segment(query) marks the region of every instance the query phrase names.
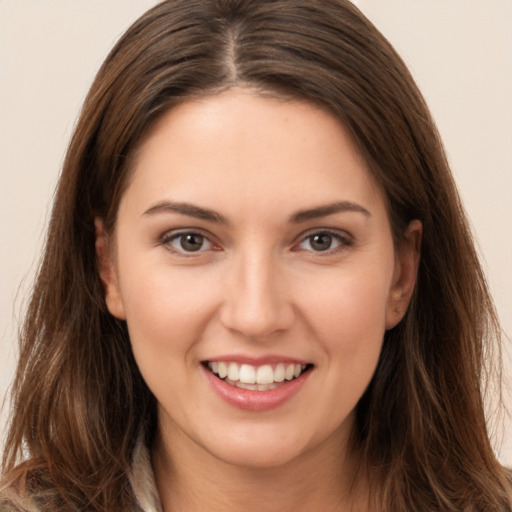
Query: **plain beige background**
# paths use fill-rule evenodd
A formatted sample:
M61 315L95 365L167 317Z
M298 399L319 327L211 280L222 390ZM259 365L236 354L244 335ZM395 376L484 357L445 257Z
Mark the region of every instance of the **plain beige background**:
M98 67L115 41L136 17L156 2L152 0L0 0L0 351L0 398L4 395L13 373L16 349L15 333L40 252L53 191L67 143L83 99ZM440 129L454 173L472 223L504 330L510 337L512 330L512 0L360 0L355 2L393 44L410 67L429 104ZM512 466L512 422L507 419L496 441L501 460ZM0 434L9 413L4 409L0 416ZM506 374L512 381L512 364L507 362ZM507 395L506 401L512 408L512 397Z

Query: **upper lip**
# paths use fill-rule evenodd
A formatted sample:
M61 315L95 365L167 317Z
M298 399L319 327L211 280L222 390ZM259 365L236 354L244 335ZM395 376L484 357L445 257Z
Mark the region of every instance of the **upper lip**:
M253 356L237 354L223 354L225 355L215 356L204 360L201 362L233 362L241 364L246 364L254 366L261 366L269 363L269 365L282 363L287 364L299 364L304 365L311 364L310 361L298 358L288 356L274 355L267 355L255 357Z

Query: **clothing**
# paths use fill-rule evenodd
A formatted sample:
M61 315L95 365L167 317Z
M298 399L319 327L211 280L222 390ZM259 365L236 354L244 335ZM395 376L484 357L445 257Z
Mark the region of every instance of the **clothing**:
M153 469L151 463L149 450L140 438L134 450L132 470L129 475L129 478L140 512L162 512L162 507L156 486Z
M135 509L130 508L130 512L163 512L157 489L151 462L149 449L145 445L141 436L136 445L133 455L133 461L131 470L128 475L129 480L136 500ZM40 512L41 508L36 502L31 500L28 502L17 494L15 489L4 488L0 490L0 512ZM48 501L44 504L48 505Z

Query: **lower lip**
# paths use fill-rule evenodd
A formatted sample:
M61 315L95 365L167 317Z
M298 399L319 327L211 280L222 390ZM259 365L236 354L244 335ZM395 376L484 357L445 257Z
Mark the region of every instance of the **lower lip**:
M295 379L286 382L277 388L265 391L258 391L239 388L228 384L216 376L209 370L201 366L213 390L226 402L230 405L237 408L249 411L257 412L271 410L276 408L282 405L298 393L310 375L311 370L305 372Z

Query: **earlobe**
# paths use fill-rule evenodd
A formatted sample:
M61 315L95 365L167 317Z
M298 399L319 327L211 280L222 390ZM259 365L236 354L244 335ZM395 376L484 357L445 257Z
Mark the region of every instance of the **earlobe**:
M420 257L422 232L422 223L418 220L412 220L406 231L403 239L398 247L392 285L389 296L386 314L386 330L393 328L400 322L405 315L414 290Z
M118 283L118 279L115 270L111 245L102 220L96 217L95 222L95 248L98 271L104 288L105 300L109 312L115 317L119 319L125 319L125 315L124 306Z

